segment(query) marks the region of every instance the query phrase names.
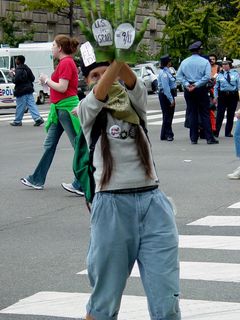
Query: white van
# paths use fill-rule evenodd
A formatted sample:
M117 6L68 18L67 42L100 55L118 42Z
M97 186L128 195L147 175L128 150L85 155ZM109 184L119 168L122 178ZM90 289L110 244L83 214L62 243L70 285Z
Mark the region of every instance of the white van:
M16 68L15 61L16 56L21 55L25 56L25 62L31 69L35 77L34 88L37 95L37 102L42 105L45 101L45 96L49 93L44 91L43 87L38 80L41 73L47 74L50 77L54 70L54 66L52 53L51 48L53 43L32 43L30 44L23 44L19 45L19 48L0 48L0 68L9 69Z

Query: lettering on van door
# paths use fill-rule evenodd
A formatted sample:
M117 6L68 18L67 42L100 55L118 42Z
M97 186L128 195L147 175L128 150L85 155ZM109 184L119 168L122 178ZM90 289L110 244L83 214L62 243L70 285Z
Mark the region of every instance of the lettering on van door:
M6 89L0 89L0 96L13 96L13 89L9 88L4 88Z

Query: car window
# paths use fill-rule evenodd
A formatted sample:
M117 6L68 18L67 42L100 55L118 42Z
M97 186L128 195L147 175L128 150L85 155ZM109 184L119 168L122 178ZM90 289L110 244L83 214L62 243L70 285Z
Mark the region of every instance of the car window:
M1 70L0 73L0 84L1 84L5 83L5 79L3 74Z
M9 68L9 57L0 57L0 68Z
M137 77L141 77L141 69L137 68L133 68L132 70L136 73Z
M143 76L145 76L149 75L149 74L146 68L142 69L145 70L143 72Z
M8 70L2 70L2 71L4 74L8 83L12 83L13 81L13 77Z

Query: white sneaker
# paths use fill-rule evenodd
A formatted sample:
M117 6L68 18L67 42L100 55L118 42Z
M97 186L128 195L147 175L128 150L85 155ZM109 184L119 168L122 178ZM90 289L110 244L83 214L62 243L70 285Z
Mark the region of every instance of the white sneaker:
M21 178L20 180L23 185L24 183L24 185L32 188L38 190L42 190L44 186L43 185L41 186L35 185L30 182L25 178Z
M65 190L69 192L74 193L80 196L84 196L84 192L81 190L75 189L71 183L70 184L64 183L61 184L61 185Z
M227 175L229 179L231 179L235 180L240 179L240 167L239 167L232 173Z

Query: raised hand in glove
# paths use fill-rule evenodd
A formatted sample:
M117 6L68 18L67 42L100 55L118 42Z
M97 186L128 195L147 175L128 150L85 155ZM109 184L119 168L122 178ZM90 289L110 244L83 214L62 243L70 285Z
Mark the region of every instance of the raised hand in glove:
M80 3L83 10L87 19L88 26L81 20L77 21L82 32L93 47L97 62L110 61L114 59L113 32L112 26L113 20L113 10L114 4L109 1L100 0L99 2L100 12L98 12L95 0L80 0Z
M114 40L115 44L115 59L119 61L123 61L130 64L136 63L136 50L146 31L149 20L149 18L145 18L141 26L140 30L136 33L134 26L136 13L139 2L139 0L125 0L123 1L119 0L115 0L115 18L113 24L115 28Z

